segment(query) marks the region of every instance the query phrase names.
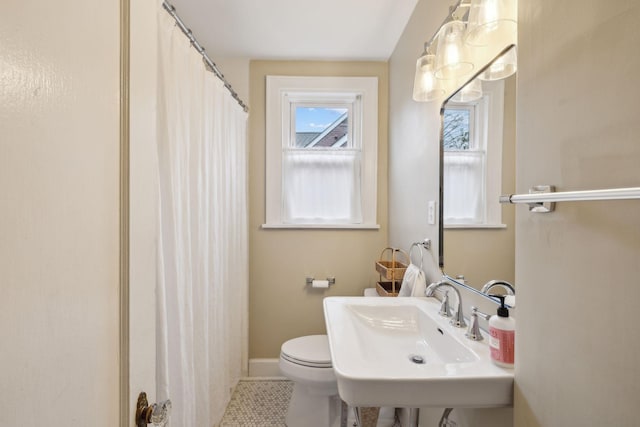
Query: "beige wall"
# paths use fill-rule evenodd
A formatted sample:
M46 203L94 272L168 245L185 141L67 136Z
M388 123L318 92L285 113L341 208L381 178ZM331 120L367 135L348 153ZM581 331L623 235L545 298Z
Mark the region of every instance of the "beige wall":
M518 284L518 325L516 345L516 426L635 426L639 424L638 407L640 392L640 334L638 330L638 302L640 298L640 201L560 203L552 214L532 215L522 205L517 209L516 252L516 277ZM640 88L637 84L640 40L640 6L637 1L569 1L541 0L536 2L520 2L519 68L517 112L517 190L522 193L535 184L555 184L561 191L640 186Z
M322 299L334 295L362 295L363 288L375 286L374 262L387 242L387 161L388 65L382 62L310 62L252 61L250 65L250 99L249 136L250 140L249 179L250 215L249 222L250 265L249 358L278 358L281 344L288 339L304 335L325 333ZM378 171L378 201L377 216L380 230L286 230L260 229L265 220L265 80L266 75L375 76L379 78ZM323 279L330 275L336 277L336 285L325 291L311 290L304 285L307 276Z
M215 52L209 54L210 58L215 61L215 63L226 79L232 86L234 90L239 96L242 101L247 105L249 104L249 81L250 59L243 57L222 57L215 54Z
M390 72L389 193L389 232L390 244L398 247L409 248L412 243L427 238L432 240L432 251L424 256L424 269L430 282L440 278L438 263L438 226L427 224L428 200L438 201L439 184L438 180L439 154L440 109L442 100L428 103L420 103L412 101L412 93L416 61L423 49L423 44L436 30L448 12L448 3L431 0L420 0L389 61Z
M496 279L505 280L513 284L515 283L515 208L510 205L502 205L502 222L507 228L495 229L445 229L444 261L445 259L444 272L453 277L463 274L467 284L479 289L482 285L490 280ZM515 190L515 139L516 109L516 77L515 75L505 81L502 159L502 194L513 194Z
M118 337L119 238L119 2L62 0L54 2L25 0L4 2L0 16L0 231L0 426L118 426L118 383L119 344Z

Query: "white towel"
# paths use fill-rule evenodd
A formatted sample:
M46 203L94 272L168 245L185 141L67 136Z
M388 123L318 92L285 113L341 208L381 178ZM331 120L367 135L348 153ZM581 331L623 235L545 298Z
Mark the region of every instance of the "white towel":
M418 267L411 263L407 268L398 294L399 297L410 296L425 296L426 284L426 278L424 272Z

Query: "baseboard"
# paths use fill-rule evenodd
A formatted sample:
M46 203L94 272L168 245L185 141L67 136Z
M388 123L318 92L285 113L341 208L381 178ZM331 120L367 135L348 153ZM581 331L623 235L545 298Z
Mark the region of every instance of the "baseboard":
M280 371L279 366L279 359L275 358L255 358L253 359L249 359L249 377L284 377Z

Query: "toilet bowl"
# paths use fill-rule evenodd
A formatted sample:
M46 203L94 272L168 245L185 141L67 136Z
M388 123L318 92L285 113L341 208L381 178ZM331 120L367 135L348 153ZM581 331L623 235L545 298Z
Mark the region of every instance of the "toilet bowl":
M332 366L327 335L313 335L292 339L284 343L281 348L279 367L283 375L293 381L294 386L286 417L286 427L339 427L342 402L338 395L337 382Z

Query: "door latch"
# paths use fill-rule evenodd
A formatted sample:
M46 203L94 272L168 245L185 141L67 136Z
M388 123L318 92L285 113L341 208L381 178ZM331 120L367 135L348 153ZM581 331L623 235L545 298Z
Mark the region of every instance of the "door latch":
M147 397L145 392L141 392L138 397L136 413L135 417L136 427L145 427L149 424L153 424L155 426L162 427L166 426L170 416L171 410L171 401L167 400L163 402L157 403L150 405L148 403Z

